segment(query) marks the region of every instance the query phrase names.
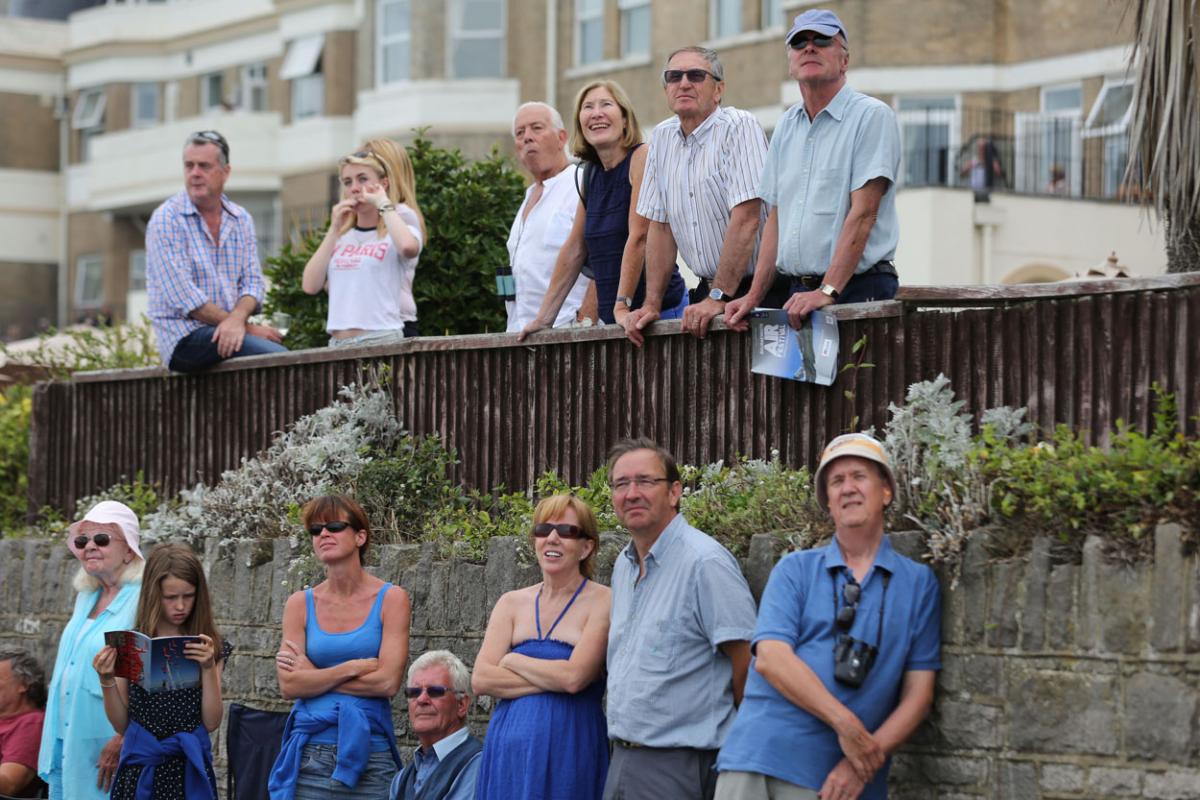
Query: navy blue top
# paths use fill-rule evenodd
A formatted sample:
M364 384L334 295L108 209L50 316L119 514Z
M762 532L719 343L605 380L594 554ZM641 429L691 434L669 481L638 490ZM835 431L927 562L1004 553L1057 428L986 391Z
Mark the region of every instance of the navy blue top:
M584 189L586 212L584 234L588 263L593 273L596 286L600 317L605 324L614 324L613 308L619 287L622 256L629 233L628 221L632 190L629 173L633 153L643 145L639 144L630 150L622 161L611 169L605 169L597 162L589 172L588 184ZM661 308L672 309L681 302L685 285L676 267L664 294ZM645 273L644 268L632 300L634 309L640 307L645 299Z

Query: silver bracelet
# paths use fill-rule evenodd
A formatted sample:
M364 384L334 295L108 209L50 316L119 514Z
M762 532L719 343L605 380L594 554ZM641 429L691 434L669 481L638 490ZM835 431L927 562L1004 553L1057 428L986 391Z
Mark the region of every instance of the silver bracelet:
M395 205L389 202L381 205L377 207L380 214L395 210Z

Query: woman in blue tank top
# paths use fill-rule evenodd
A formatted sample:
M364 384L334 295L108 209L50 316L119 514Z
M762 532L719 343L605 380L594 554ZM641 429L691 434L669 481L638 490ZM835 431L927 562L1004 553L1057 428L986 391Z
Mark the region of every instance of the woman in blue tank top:
M595 517L589 506L574 496L558 495L543 500L535 511L531 539L544 578L540 583L504 594L493 609L473 670L472 685L476 693L501 698L489 722L476 785L476 800L601 800L608 763L608 737L601 702L605 687L604 677L611 593L608 588L590 580L599 539Z
M391 699L401 687L407 658L411 607L406 590L367 574L362 561L371 536L366 512L350 497L339 495L312 499L302 510L303 524L312 538L316 558L325 567L326 579L314 587L289 596L283 615L283 641L275 660L282 697L296 700L285 730L282 749L269 778L271 800L307 800L311 798L386 798L392 777L401 765L391 717Z
M560 251L550 283L537 316L518 336L522 340L532 332L553 325L562 305L586 263L592 274L600 319L607 324L620 323L627 313L643 304L646 290L644 271L645 247L649 221L635 212L645 165L646 150L632 105L622 87L612 80L596 80L584 86L576 97L572 152L586 165L575 176L581 199L571 232ZM680 319L688 303L685 283L676 268L662 299L660 319Z

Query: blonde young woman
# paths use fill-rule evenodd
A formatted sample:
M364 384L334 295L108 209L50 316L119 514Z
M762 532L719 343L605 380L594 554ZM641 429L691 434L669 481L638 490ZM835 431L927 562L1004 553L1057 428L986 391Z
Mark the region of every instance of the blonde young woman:
M388 139L376 139L338 161L342 200L332 207L330 225L321 244L306 265L301 285L307 294L329 291L328 330L331 346L357 344L418 335L417 312L412 287L417 264L426 236L424 221L416 200L414 170L404 149Z

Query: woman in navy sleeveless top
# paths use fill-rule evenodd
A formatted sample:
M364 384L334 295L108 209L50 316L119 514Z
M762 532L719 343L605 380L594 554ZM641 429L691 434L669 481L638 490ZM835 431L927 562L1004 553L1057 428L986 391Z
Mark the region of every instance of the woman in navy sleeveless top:
M594 513L583 501L565 494L544 499L535 511L531 540L543 575L541 583L504 594L494 607L474 669L472 685L476 693L501 698L489 722L477 783L476 800L601 800L608 763L607 727L601 706L611 593L608 588L590 580L599 539Z
M644 256L649 221L634 212L644 170L646 150L632 105L620 85L610 80L596 80L584 86L576 97L572 152L586 164L575 177L581 198L571 233L560 251L551 281L536 319L522 331L519 338L553 324L564 300L586 264L592 274L600 319L606 324L619 323L630 310L641 307L645 295ZM687 291L677 268L671 277L662 302L661 319L679 319L687 305Z
M340 798L387 798L390 781L401 765L391 715L391 699L401 687L407 658L411 607L406 591L368 574L362 562L370 537L369 524L363 508L350 497L338 495L316 498L305 505L301 516L313 543L316 558L325 567L326 579L315 587L290 595L283 614L283 641L275 659L282 697L296 701L286 726L282 748L269 778L271 800L304 800L336 796Z

